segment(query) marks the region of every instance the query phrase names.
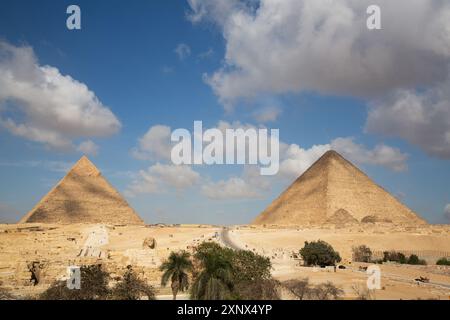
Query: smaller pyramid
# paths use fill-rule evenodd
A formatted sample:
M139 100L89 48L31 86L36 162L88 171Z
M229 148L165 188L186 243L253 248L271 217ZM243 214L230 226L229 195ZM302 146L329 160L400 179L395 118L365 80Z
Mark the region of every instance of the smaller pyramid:
M32 210L21 219L19 223L31 223L35 222L44 223L58 223L62 224L81 223L129 224L144 224L142 220L113 186L102 176L100 171L96 167L86 156L83 156L70 170L64 178L45 196L41 200Z

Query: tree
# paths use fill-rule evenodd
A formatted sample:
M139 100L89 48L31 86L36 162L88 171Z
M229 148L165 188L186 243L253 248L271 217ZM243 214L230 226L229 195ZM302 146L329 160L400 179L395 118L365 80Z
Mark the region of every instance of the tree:
M447 257L442 257L444 258L439 258L441 259L437 260L436 265L444 265L449 266L450 264L450 259L445 258Z
M385 262L389 261L396 262L401 264L405 264L407 263L407 259L405 255L403 253L394 251L389 251L391 252L386 251L382 253L384 254L383 261Z
M283 286L289 290L292 294L300 300L310 299L313 300L327 300L338 299L344 294L343 290L337 287L331 282L322 283L315 286L310 286L308 278L306 278L301 280L293 279L283 282Z
M242 300L274 300L279 299L277 288L279 286L279 282L273 279L272 279L270 271L272 266L269 258L257 254L248 250L239 250L233 252L232 258L233 278L234 285L233 290L234 298Z
M302 300L306 299L309 295L309 291L310 289L309 284L309 280L310 279L306 278L301 280L294 279L288 280L283 282L283 286L289 290L294 296L300 300Z
M161 285L166 286L170 278L171 281L171 287L173 295L173 300L176 300L176 298L178 291L183 292L188 289L189 285L188 276L188 272L192 271L193 266L190 258L190 254L184 250L177 253L172 251L168 259L160 266L160 270L164 272L161 279Z
M343 294L343 290L337 287L332 283L328 281L328 282L317 285L316 287L310 290L310 295L312 299L319 300L335 300L340 298Z
M142 296L146 296L148 300L155 300L155 291L153 286L149 285L139 278L133 270L131 266L128 266L126 271L121 281L117 283L111 291L110 298L114 300L140 300Z
M270 272L272 266L269 258L257 254L248 250L234 250L222 247L216 243L210 242L204 242L195 249L194 260L194 264L196 267L194 271L194 281L191 291L191 299L231 299L250 300L279 299L278 290L279 282L273 279Z
M357 262L364 262L368 263L371 262L372 258L372 252L370 248L364 245L361 245L357 247L353 247L353 260Z
M233 280L233 270L229 253L225 250L211 247L200 247L200 251L197 252L195 256L199 263L201 269L195 279L191 289L191 298L195 300L221 300L228 299L232 296Z
M303 259L305 265L308 266L314 265L325 266L336 265L336 263L341 261L341 258L338 252L335 251L331 245L321 240L310 242L305 242L304 246L299 252Z
M407 264L414 265L426 265L426 261L422 259L419 259L419 257L417 255L413 254L407 259Z
M103 270L101 265L92 265L88 266L84 266L80 267L81 285L81 289L68 289L66 281L56 281L45 291L41 294L39 298L45 300L107 300L110 293L108 286L109 278L110 278L109 273Z

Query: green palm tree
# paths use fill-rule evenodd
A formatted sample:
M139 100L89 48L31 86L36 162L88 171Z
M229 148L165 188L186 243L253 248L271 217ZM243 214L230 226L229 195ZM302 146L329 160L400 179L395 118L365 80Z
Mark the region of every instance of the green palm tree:
M171 287L173 295L173 300L176 300L177 292L179 291L183 292L189 288L188 274L192 269L193 265L190 259L190 254L184 250L177 253L172 251L168 259L160 266L160 270L164 272L161 279L161 285L166 286L170 278L171 281Z
M202 257L201 262L203 268L195 279L191 289L191 298L195 300L222 300L230 298L232 286L232 266L230 260L226 257L218 252L213 250Z

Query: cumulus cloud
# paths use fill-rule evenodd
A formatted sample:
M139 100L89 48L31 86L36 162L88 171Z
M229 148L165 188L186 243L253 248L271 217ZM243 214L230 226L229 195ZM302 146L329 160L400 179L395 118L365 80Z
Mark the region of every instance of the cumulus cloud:
M413 87L443 80L447 77L446 67L450 61L450 3L437 0L428 0L412 2L407 0L380 0L376 3L382 7L382 30L372 32L366 28L366 8L374 2L367 0L318 1L295 0L275 1L271 0L249 1L231 1L191 0L191 21L213 20L221 29L226 43L225 66L205 78L223 102L242 97L251 97L261 93L281 93L311 91L330 94L370 96L388 91L394 88Z
M366 164L382 166L390 169L394 171L404 171L408 168L406 162L408 158L407 154L403 153L397 148L391 147L384 144L378 144L372 149L367 149L364 145L355 143L353 138L336 138L331 143L331 148L339 152L345 157L358 164Z
M382 166L394 171L403 171L407 169L406 163L408 156L396 148L381 144L376 145L373 149L369 149L361 144L355 143L353 138L348 137L344 138L336 138L327 144L319 145L315 145L308 149L301 148L298 144L283 145L282 149L280 168L280 175L290 178L294 178L299 176L327 151L332 149L338 152L352 162L358 165L363 165L365 164Z
M194 23L205 21L214 23L222 32L226 47L223 67L210 74L205 74L204 78L228 111L238 99L290 93L315 92L326 94L362 97L372 103L366 128L368 132L374 132L402 138L420 147L428 154L446 159L450 158L449 108L450 96L450 2L438 0L411 1L407 0L379 0L375 2L368 0L315 1L299 0L274 1L270 0L240 1L214 0L187 0L191 8L188 18ZM370 30L366 29L367 7L375 3L381 7L382 30Z
M444 209L444 214L446 219L447 218L449 221L450 219L450 203L446 205Z
M298 144L293 144L284 146L284 152L280 157L281 159L279 175L292 179L297 177L305 171L321 156L327 151L331 148L329 144L321 145L315 145L308 149L301 148Z
M230 199L243 199L256 198L261 196L250 183L239 177L232 177L226 180L221 180L217 182L212 182L202 186L202 194L211 199L219 200Z
M92 140L89 140L81 142L77 148L78 151L82 153L87 155L91 155L96 156L98 153L99 148L97 144L95 144Z
M167 126L161 125L156 125L151 127L140 139L139 137L138 146L132 150L132 155L136 158L142 160L169 160L171 153L171 128Z
M125 193L129 196L134 196L138 194L155 193L165 192L169 189L173 189L180 191L193 186L199 181L201 175L188 166L162 164L158 163L145 170L141 170L137 179L135 179L127 189Z
M185 58L189 57L191 53L191 49L190 48L187 44L183 43L179 43L181 44L178 44L174 51L177 55L180 60L184 60Z
M420 93L409 90L400 90L390 97L374 104L370 110L366 125L366 131L374 133L379 133L384 135L401 137L411 143L419 146L430 155L436 156L441 158L450 159L450 80L444 83Z
M143 193L154 193L166 189L165 186L169 186L179 190L191 187L195 183L202 181L201 193L211 199L249 199L263 196L265 192L269 190L274 181L284 181L298 177L321 156L328 150L333 149L339 152L345 157L358 165L364 164L382 166L394 171L402 171L407 169L406 163L408 156L396 148L381 143L371 149L354 141L353 137L335 138L327 144L315 145L308 149L303 148L296 144L290 144L280 141L280 169L278 175L271 177L261 176L259 165L244 165L242 174L219 180L213 181L207 177L202 177L189 166L181 166L157 164L139 173L139 178L135 179L127 191L129 195ZM171 145L170 137L171 131L169 126L158 125L150 128L148 132L139 140L139 147L132 151L135 156L141 159L170 161ZM267 128L262 125L256 126L252 124L237 121L231 122L220 120L215 127L225 135L226 129L244 129L242 130ZM248 140L244 145L235 146L235 151L243 152L249 149ZM223 154L226 155L225 142ZM203 127L204 132L208 129ZM254 155L258 159L258 154Z
M265 107L258 110L253 113L253 118L259 123L263 123L272 122L276 121L280 114L281 114L281 109L278 107L272 106L270 107Z
M58 69L47 65L40 66L32 48L28 46L17 47L4 41L0 41L0 125L14 135L52 147L64 150L75 150L73 139L87 137L101 137L108 136L117 132L121 126L120 122L110 110L100 102L93 92L84 84L67 75L62 75Z

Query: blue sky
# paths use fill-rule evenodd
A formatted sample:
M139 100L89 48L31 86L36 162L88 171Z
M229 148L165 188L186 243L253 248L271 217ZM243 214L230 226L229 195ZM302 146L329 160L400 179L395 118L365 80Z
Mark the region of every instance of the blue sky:
M409 28L398 28L388 18L400 8L389 7L386 1L380 1L387 13L386 27L377 35L365 33L360 23L366 17L352 19L353 39L367 49L353 54L365 63L366 75L358 73L358 58L347 67L346 49L330 40L325 27L317 31L317 40L323 35L322 50L330 48L326 56L309 55L300 42L293 46L295 36L307 31L287 25L275 25L276 30L267 30L275 9L265 2L254 1L251 8L237 1L100 1L77 1L82 13L82 30L67 30L66 25L66 8L72 1L1 1L0 6L0 40L5 44L0 55L0 74L8 85L7 72L17 75L39 69L38 74L48 75L42 66L56 67L58 74L53 84L63 92L48 120L35 116L35 110L50 107L54 101L36 103L42 96L25 96L28 91L17 92L6 85L0 91L0 178L0 220L13 222L27 212L62 177L69 166L85 152L147 222L234 224L249 222L293 180L327 148L335 148L431 223L447 223L445 208L450 202L450 94L438 88L448 85L448 74L442 74L450 62L449 38L441 38L418 49L413 43L395 41ZM282 154L282 169L277 177L268 178L268 187L243 166L195 166L176 171L163 154L149 155L168 129L185 128L192 130L194 120L202 120L205 127L249 125L280 129L280 139L285 146L298 151ZM96 123L87 123L70 116L66 127L55 125L49 132L46 123L63 109L83 117L91 115ZM338 32L348 35L334 13L312 8ZM4 124L8 117L30 129L26 135ZM430 14L449 11L449 7L438 8L436 2L429 0ZM83 114L89 102L95 110L109 110L110 114ZM293 20L309 21L306 13L300 10ZM357 14L362 10L343 1L341 5ZM212 189L232 190L219 196L210 195ZM377 56L381 42L389 54ZM239 192L240 187L254 190L257 195ZM405 112L400 123L396 122L399 108ZM80 83L85 85L97 100L81 89ZM430 72L425 74L418 66L420 61ZM55 145L54 138L64 142L64 148ZM388 74L392 65L399 69L392 75ZM432 33L435 28L424 26L424 32ZM418 112L424 119L407 116ZM177 54L177 48L184 48L184 55ZM401 52L409 52L407 58L401 59ZM382 63L372 69L372 60ZM88 149L79 147L88 140ZM77 99L85 93L87 101ZM296 5L287 0L283 6ZM249 19L236 22L243 15ZM311 51L317 43L310 42ZM425 33L426 39L435 39ZM67 91L67 106L64 100Z

